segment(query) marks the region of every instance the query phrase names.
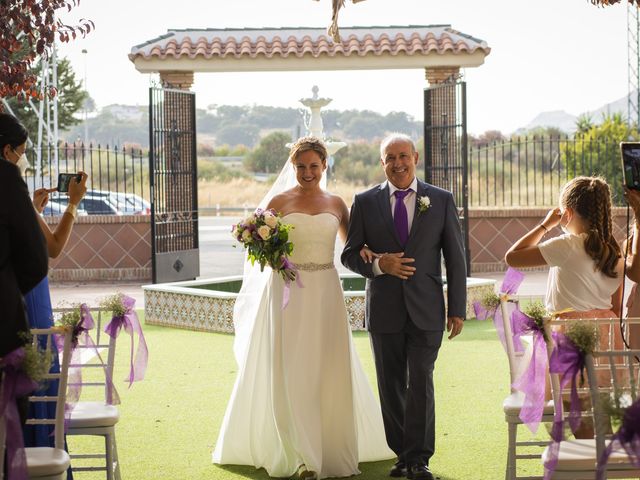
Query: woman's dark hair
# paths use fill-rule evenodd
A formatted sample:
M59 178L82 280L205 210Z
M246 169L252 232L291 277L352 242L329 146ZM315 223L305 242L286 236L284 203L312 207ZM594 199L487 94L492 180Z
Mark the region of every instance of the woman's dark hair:
M0 158L3 158L3 152L6 145L10 145L13 150L20 145L24 144L28 138L28 131L16 117L7 113L0 113Z
M612 278L617 278L616 266L621 255L621 250L613 235L611 196L609 186L603 178L579 176L573 179L566 184L563 190L561 202L563 206L570 207L589 223L585 244L586 253L595 261L597 268L605 275Z

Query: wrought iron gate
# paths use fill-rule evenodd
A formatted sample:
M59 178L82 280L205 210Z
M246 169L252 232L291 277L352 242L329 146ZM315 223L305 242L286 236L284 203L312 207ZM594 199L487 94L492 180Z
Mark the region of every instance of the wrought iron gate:
M172 89L151 87L149 91L150 150L149 155L150 170L152 253L153 283L158 283L194 279L199 275L199 253L196 152L195 97L194 92Z
M427 182L452 192L457 207L463 232L467 269L468 275L470 272L469 231L468 210L468 173L466 111L466 83L452 81L426 88L424 92L424 137L425 159L425 178Z

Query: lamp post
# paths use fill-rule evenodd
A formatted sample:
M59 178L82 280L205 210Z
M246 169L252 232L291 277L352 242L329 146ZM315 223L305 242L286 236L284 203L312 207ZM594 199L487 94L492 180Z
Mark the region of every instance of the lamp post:
M87 83L87 53L88 53L86 49L82 49L82 52L84 60L84 89L87 95L84 101L84 149L88 148L88 122L87 124L88 116L88 103L89 97Z

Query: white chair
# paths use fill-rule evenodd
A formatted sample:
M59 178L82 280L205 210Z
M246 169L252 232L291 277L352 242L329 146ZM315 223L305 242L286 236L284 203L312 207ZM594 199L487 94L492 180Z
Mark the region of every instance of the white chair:
M502 298L500 303L505 339L505 345L509 363L510 377L510 394L503 402L503 408L508 428L508 442L507 459L505 476L506 480L527 480L542 479L542 476L517 476L517 460L539 460L539 454L523 453L519 452L520 448L529 449L533 447L545 447L548 442L531 440L518 440L518 426L523 424L520 418L520 414L524 401L524 395L520 392L513 389L512 384L517 380L527 367L531 357L532 349L531 342L523 341L525 349L521 352L517 352L514 347L512 326L510 317L514 305L518 305L516 300ZM552 422L554 410L552 400L545 405L543 412L542 422Z
M31 333L34 345L38 346L38 339L46 338L45 349L46 355L53 355L54 335L62 335L64 339L62 352L57 352L60 356L60 373L49 373L45 375L45 380L57 380L59 386L56 396L29 396L29 402L55 402L56 406L55 419L36 419L28 418L26 423L30 425L54 425L54 447L33 447L25 448L27 475L29 479L38 480L65 480L71 459L64 448L64 434L65 406L67 379L70 358L71 342L71 330L59 327L53 327L46 329L32 329ZM3 417L0 422L0 469L0 479L3 479L3 470L5 435L5 423Z
M102 401L78 401L75 405L68 421L67 436L78 435L100 436L104 438L104 453L74 453L70 447L71 459L75 461L72 468L73 472L105 471L107 480L120 480L121 476L116 442L115 427L119 419L119 412L116 406L108 404L109 385L113 385L112 381L115 356L116 340L103 333L102 328L107 321L111 319L108 312L99 308L91 309L96 324L95 329L89 332L93 339L95 348L79 343L77 347L81 352L79 363L71 364L70 368L78 368L86 370L79 385L70 384L83 389L90 387L101 387L105 393ZM89 459L104 459L104 466L84 466L78 465L79 461L91 460ZM88 371L97 369L101 372L97 381L93 378L87 378ZM70 310L62 308L53 310L57 314ZM106 351L106 362L102 361Z
M587 390L591 401L590 410L587 415L594 419L595 439L571 439L560 441L556 465L552 472L548 472L551 459L551 446L544 450L542 461L546 472L551 474L550 478L557 480L594 480L597 462L608 444L611 436L609 418L601 402L601 395L609 396L613 393L622 394L633 401L640 396L639 384L640 365L635 358L640 356L640 350L597 350L591 355L587 355L585 361L589 386ZM632 465L624 451L614 451L607 463L606 478L640 478L640 470ZM581 319L585 322L590 321L598 326L609 325L609 331L614 332L619 319ZM559 409L563 409L561 396L557 383L552 382L554 398ZM598 385L598 371L610 371L608 385ZM627 319L627 329L630 324L640 324L640 319ZM549 322L551 325L564 324L567 320ZM614 339L610 338L607 344L611 345Z

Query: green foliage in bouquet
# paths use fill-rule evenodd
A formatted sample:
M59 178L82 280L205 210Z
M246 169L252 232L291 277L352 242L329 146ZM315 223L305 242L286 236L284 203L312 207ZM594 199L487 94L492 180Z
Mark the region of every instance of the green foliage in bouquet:
M282 222L279 216L272 210L257 209L256 212L234 226L232 230L233 237L247 249L247 255L253 266L257 261L262 271L267 264L286 278L292 270L287 258L292 254L294 246L289 240L289 233L293 226Z
M548 341L548 337L546 332L544 328L544 320L550 316L542 302L538 301L535 301L530 303L524 308L523 313L529 317L529 318L533 319L536 325L542 333L546 343Z
M590 354L594 352L598 344L599 336L597 327L594 323L586 321L576 321L568 323L565 334L570 341L584 354Z
M126 309L123 303L124 294L119 292L115 294L108 296L101 300L99 304L101 308L111 312L113 317L121 317L126 314Z
M72 304L71 307L74 310L64 312L55 324L59 325L59 326L73 329L78 325L82 318L80 308L80 304Z
M483 296L481 300L481 305L487 310L492 310L497 308L500 304L500 297L494 292L489 292Z
M23 337L25 344L23 347L25 354L22 365L22 371L31 379L39 384L43 384L50 370L52 362L52 352L47 353L47 352L38 348L37 344L31 342L31 335L24 333Z

